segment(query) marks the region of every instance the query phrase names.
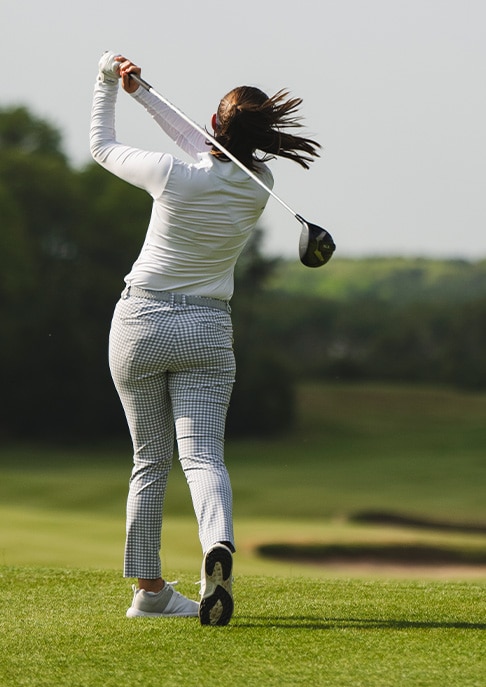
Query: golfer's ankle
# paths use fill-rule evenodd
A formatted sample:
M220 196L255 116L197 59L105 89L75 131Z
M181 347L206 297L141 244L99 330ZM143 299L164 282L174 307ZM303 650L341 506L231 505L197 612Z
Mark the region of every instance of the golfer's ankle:
M138 583L139 589L142 589L146 591L157 593L161 591L164 588L165 584L164 580L162 578L152 579L147 579L139 578Z

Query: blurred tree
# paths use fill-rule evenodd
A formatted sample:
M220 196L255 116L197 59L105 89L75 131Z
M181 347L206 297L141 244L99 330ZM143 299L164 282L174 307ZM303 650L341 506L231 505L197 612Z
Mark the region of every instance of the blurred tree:
M124 280L143 243L152 201L147 194L123 182L91 162L82 170L71 169L62 150L59 131L22 108L0 109L0 385L2 392L0 432L26 437L85 438L126 432L125 420L110 377L107 358L108 334L112 312ZM267 259L262 253L262 228L258 228L238 263L235 276L235 295L232 302L237 366L237 379L228 416L228 433L233 436L270 435L291 428L294 418L295 380L375 380L453 384L477 390L486 389L486 262L420 261L409 265L405 259L334 260L325 270L304 270L301 264Z
M70 295L72 291L71 267L77 248L72 236L80 205L75 179L61 155L39 153L33 154L10 148L0 151L0 184L7 189L9 197L16 209L17 223L22 229L22 235L16 238L17 255L22 254L22 269L17 270L10 260L5 270L12 287L1 304L3 321L8 323L8 331L15 332L15 348L4 352L6 365L2 370L2 382L8 390L8 403L2 414L2 420L12 430L27 435L63 427L69 399L62 386L74 381L71 374L74 365L68 361L75 356L69 329L72 306ZM13 236L16 224L10 221L1 228L4 235ZM8 343L2 339L2 347Z
M0 113L0 131L4 132L0 148L1 274L0 312L2 321L0 384L6 391L0 422L3 430L24 436L75 437L120 431L124 423L107 365L108 333L112 309L123 286L123 278L142 243L150 200L146 194L116 179L94 164L79 172L70 168L59 146L59 138L50 126L30 116L22 109ZM14 128L16 112L20 114L18 132Z
M28 291L32 285L32 275L34 264L31 248L26 232L21 210L5 183L0 183L0 215L1 221L0 242L0 302L6 303L8 299L17 298L22 291Z
M444 347L443 355L444 367L442 373L448 382L460 387L476 390L486 390L486 297L470 302L459 309L450 320L450 335L448 339L448 346Z
M281 352L281 346L275 346L271 329L267 324L268 306L263 289L278 261L264 257L261 250L263 231L261 227L257 227L238 263L235 273L235 295L232 302L237 372L228 416L227 427L229 436L249 436L254 435L269 436L292 428L295 411L295 385L292 371Z
M66 159L61 146L61 135L59 131L46 121L35 116L24 106L14 106L0 109L0 151L5 151L11 149L28 154L36 154L54 156Z

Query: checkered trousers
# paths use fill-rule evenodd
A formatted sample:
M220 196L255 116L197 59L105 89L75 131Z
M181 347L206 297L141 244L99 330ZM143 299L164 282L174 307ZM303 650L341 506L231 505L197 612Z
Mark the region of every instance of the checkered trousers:
M110 335L110 370L126 415L134 450L134 463L129 485L124 576L151 579L161 576L160 555L163 502L176 439L179 458L188 483L199 528L199 535L203 552L218 541L234 541L232 521L232 495L229 477L224 462L224 435L226 416L235 375L231 317L227 312L201 306L173 304L123 295L115 308Z

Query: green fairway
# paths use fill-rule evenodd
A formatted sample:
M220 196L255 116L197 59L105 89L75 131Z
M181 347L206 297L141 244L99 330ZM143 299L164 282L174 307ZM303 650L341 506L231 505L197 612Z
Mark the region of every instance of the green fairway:
M192 619L129 621L123 616L131 600L130 581L121 579L124 532L124 508L131 460L129 440L108 447L81 442L71 446L10 445L0 449L0 573L4 589L0 622L0 687L199 686L230 680L233 685L328 685L334 687L483 686L484 668L480 644L485 628L485 566L395 565L331 562L326 565L259 557L258 547L277 544L442 547L485 555L485 533L373 524L353 521L354 514L370 509L459 524L486 523L484 492L486 429L486 395L429 389L335 385L327 387L305 386L300 389L298 426L291 433L274 440L228 441L226 452L235 495L235 526L238 550L235 560L236 614L227 628L202 628ZM180 580L179 590L196 599L201 555L189 493L176 460L166 506L162 561L167 578Z
M299 388L297 427L286 435L269 440L227 441L226 455L235 494L236 516L329 518L371 507L460 520L486 520L486 503L483 490L486 467L486 394L461 393L449 390L360 385L306 386ZM0 503L104 515L118 515L123 508L131 460L129 441L108 446L92 445L87 440L71 446L5 446L0 449ZM166 507L169 514L186 515L193 513L179 465L175 461Z
M474 583L291 579L247 575L237 580L238 613L227 628L201 627L196 619L124 619L119 600L126 595L126 585L116 573L56 569L0 568L3 585L0 648L0 676L2 687L129 687L192 687L226 683L238 686L309 685L349 687L482 687L484 683L484 645L485 615L484 588ZM181 576L180 591L195 597L193 585Z
M270 440L227 441L226 453L234 490L236 531L242 567L251 573L256 557L253 549L260 544L303 542L418 543L485 548L485 535L389 528L353 523L350 516L369 509L462 523L486 523L485 477L486 395L461 393L447 390L377 386L304 386L299 389L299 410L297 428L286 436ZM119 568L124 538L124 509L131 462L129 439L117 445L29 446L10 445L0 450L0 563L8 565L52 565L88 568ZM179 464L175 459L167 496L163 555L169 565L187 564L187 569L197 569L200 550L189 494ZM266 561L270 575L289 567ZM297 566L297 574L309 569Z

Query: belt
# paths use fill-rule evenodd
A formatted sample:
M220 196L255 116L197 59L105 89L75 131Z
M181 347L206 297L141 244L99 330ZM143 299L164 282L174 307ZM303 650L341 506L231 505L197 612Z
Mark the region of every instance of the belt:
M207 307L222 310L231 313L231 308L228 301L206 297L198 296L193 296L174 292L160 291L142 289L136 286L128 285L121 294L121 298L125 299L131 296L141 298L166 302L171 304L192 305Z

